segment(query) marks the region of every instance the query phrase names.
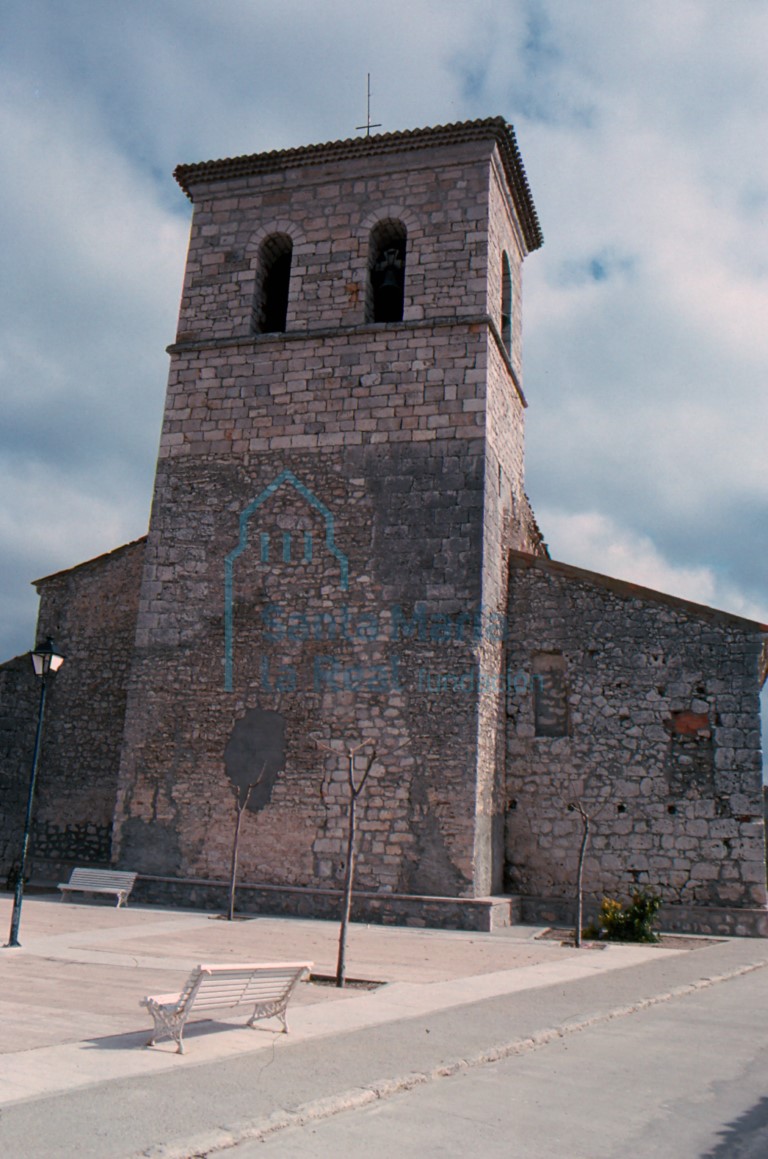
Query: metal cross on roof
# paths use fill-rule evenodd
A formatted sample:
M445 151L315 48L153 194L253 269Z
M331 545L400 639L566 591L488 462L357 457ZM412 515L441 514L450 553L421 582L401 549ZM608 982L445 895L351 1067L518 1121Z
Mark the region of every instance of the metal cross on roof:
M367 119L365 124L356 126L356 130L366 128L366 136L370 136L370 132L371 128L382 127L381 123L372 123L370 118L371 116L371 74L367 73Z

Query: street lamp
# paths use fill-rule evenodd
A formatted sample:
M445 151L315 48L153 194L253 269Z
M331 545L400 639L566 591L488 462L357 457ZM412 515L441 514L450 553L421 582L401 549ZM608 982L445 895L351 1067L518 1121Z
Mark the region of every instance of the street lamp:
M49 636L45 642L37 645L31 656L35 674L41 678L41 685L35 741L29 785L20 865L16 882L9 940L5 948L19 947L18 935L23 897L24 878L31 827L34 796L45 705L47 681L49 674L57 672L64 662L64 657L56 651L52 640Z

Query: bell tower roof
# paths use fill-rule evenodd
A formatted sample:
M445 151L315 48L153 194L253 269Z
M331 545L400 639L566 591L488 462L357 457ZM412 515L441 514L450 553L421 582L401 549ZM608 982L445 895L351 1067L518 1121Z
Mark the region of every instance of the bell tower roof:
M293 167L301 167L347 161L354 159L488 140L496 143L529 252L537 249L543 244L543 236L513 129L501 116L426 128L364 136L322 144L181 165L176 167L173 175L190 200L194 200L193 192L196 185L275 172Z

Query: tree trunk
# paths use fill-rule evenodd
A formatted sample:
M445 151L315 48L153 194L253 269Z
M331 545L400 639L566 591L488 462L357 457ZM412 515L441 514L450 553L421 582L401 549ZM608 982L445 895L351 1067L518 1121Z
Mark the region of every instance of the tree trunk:
M580 948L582 944L583 910L583 871L590 830L590 822L589 817L583 807L579 806L579 811L583 826L583 833L579 856L577 879L577 916L575 936L575 947Z
M264 772L264 765L258 780L247 786L244 798L241 803L239 787L235 787L235 800L236 820L232 852L228 911L227 920L234 920L235 899L237 876L239 843L242 815L247 806L252 793L259 783Z
M356 799L357 795L353 790L350 801L348 827L347 856L344 881L342 913L339 937L336 978L336 988L345 988L345 966L347 934L351 910L352 891L354 874L356 815Z
M230 881L228 914L227 917L229 921L234 920L235 899L238 861L238 852L240 832L243 807L240 806L239 795L236 804L236 820L232 851Z

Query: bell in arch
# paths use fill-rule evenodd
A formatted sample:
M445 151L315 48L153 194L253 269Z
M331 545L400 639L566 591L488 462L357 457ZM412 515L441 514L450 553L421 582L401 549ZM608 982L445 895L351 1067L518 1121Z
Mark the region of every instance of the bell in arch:
M404 282L404 259L399 247L391 246L384 249L375 263L373 269L374 307L374 321L379 322L401 321L403 314Z

